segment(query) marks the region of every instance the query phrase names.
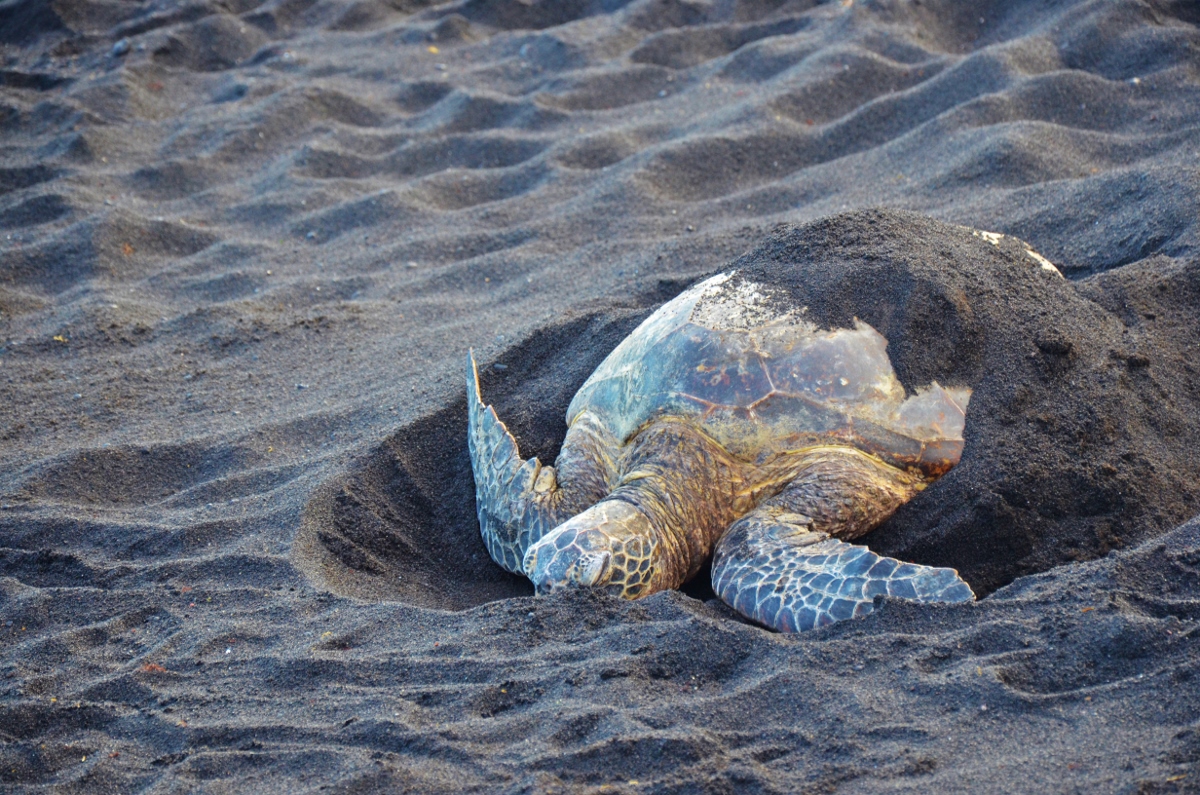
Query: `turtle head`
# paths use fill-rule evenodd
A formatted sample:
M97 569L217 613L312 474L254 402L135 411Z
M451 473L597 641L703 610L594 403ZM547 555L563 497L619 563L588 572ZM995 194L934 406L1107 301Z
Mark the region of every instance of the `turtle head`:
M561 524L529 548L524 556L523 567L526 575L533 583L539 595L567 588L602 588L610 593L632 599L651 593L650 580L653 573L653 553L656 546L650 522L636 507L619 500L606 500Z

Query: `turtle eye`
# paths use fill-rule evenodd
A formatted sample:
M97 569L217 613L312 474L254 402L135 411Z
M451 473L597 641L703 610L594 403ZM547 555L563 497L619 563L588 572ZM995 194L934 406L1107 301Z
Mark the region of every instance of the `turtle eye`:
M596 553L585 553L581 555L578 565L577 579L580 584L586 587L591 587L603 583L607 580L611 567L612 554L606 550Z

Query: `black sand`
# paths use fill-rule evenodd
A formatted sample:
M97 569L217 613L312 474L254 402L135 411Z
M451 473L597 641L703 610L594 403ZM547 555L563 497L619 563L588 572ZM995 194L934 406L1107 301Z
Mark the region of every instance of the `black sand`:
M0 791L663 792L1200 792L1200 524L1200 295L1200 15L1191 2L576 2L572 0L143 2L0 1L0 718ZM554 458L570 394L636 322L694 280L731 265L790 291L823 323L865 319L882 332L903 383L972 385L963 463L866 539L877 551L959 569L985 599L970 607L924 607L889 601L870 617L799 636L779 636L741 622L700 584L630 604L586 594L542 599L490 562L478 537L465 444L464 355L469 345L486 364L484 390L530 454ZM1066 279L1045 270L1011 237L994 244L957 224L1019 237L1056 264Z

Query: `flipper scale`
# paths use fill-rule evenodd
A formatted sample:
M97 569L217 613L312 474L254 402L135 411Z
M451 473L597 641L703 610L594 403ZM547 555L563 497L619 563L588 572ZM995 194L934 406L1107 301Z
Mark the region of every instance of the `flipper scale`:
M801 528L783 528L783 532L775 532L759 517L749 515L733 525L717 546L713 566L713 586L718 596L749 618L779 631L800 631L871 612L875 595L887 595L927 602L962 602L974 600L974 595L953 569L907 564L880 556L868 549L825 536L815 543ZM773 559L765 568L759 561L769 555ZM747 560L757 561L753 568L744 564Z

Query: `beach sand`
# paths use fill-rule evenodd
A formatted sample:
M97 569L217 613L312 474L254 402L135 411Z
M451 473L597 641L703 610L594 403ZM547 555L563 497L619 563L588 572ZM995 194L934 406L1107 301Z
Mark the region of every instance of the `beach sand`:
M745 793L834 792L1200 793L1200 479L1200 12L1187 1L785 0L267 0L2 0L0 15L0 791L19 792L486 792ZM572 394L610 350L655 308L700 278L732 267L790 294L822 326L867 321L885 336L899 378L909 390L930 382L972 387L962 463L863 540L880 553L958 569L982 599L956 607L883 600L872 615L799 635L777 635L741 620L700 581L632 603L586 592L542 597L490 561L479 536L466 443L465 357L474 347L484 391L528 454L554 460Z

